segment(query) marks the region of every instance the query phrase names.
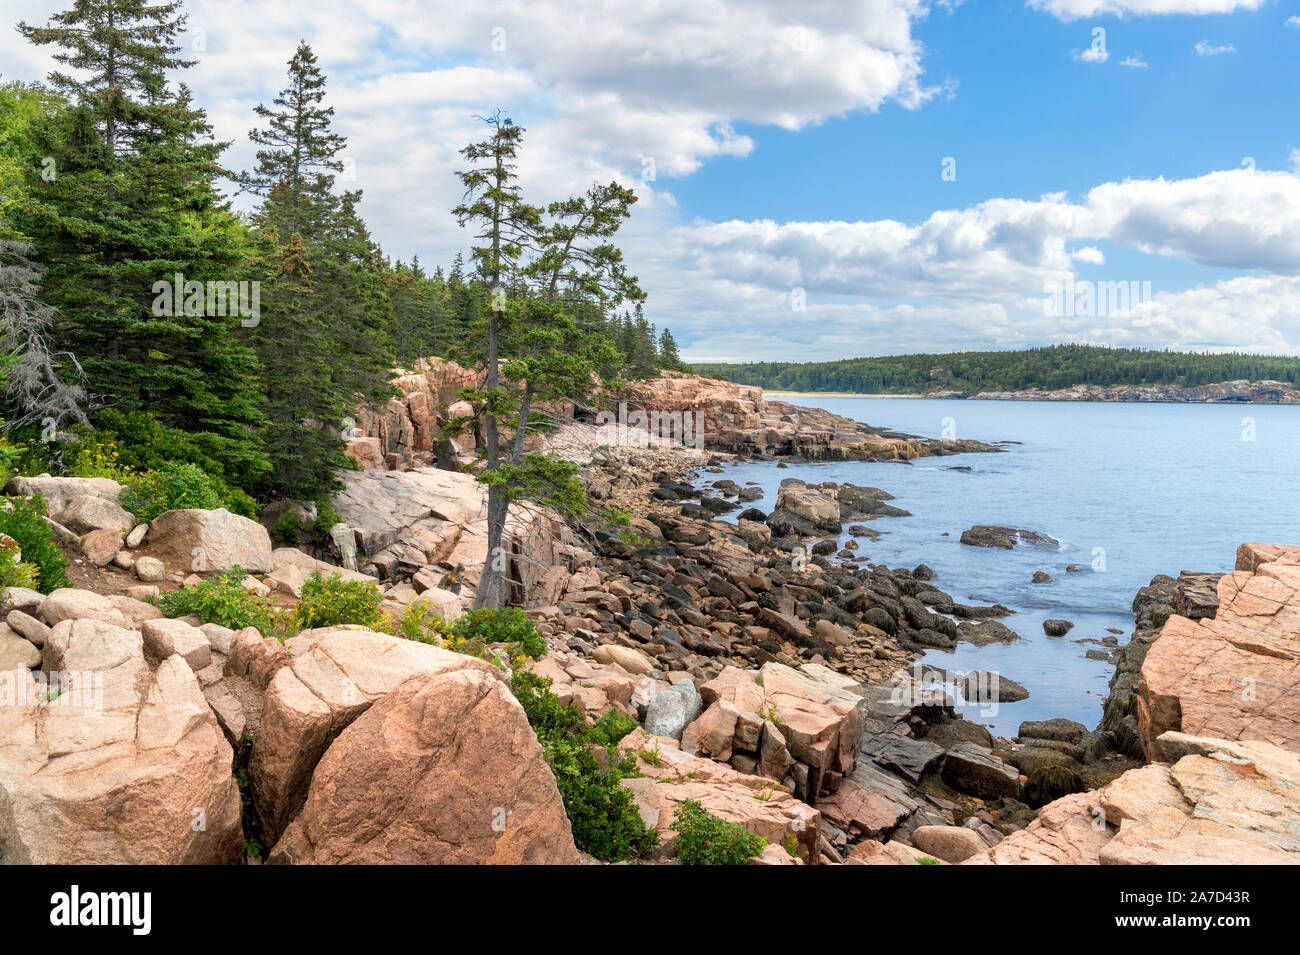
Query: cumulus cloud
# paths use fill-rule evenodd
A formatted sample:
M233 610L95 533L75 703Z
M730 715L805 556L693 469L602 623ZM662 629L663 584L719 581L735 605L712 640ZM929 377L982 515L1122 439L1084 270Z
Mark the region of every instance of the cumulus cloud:
M1149 64L1143 58L1141 52L1137 52L1128 56L1120 62L1120 66L1136 69L1147 69Z
M832 357L852 328L858 327L872 344L848 353L974 345L1009 347L1068 339L1124 344L1295 351L1299 345L1293 296L1300 288L1300 175L1239 169L1182 180L1127 180L1099 185L1074 203L1059 193L1032 200L993 199L965 209L939 210L917 225L885 220L866 222L696 222L659 232L654 249L636 250L655 275L673 274L678 285L658 302L683 329L687 355L696 360L804 354L807 348ZM1078 265L1105 267L1107 257L1088 240L1099 240L1207 267L1230 268L1265 274L1243 276L1190 290L1158 290L1138 321L1132 316L1045 316L1042 307L1045 288L1075 280ZM1139 265L1135 274L1097 275L1097 280L1144 280ZM807 313L791 313L794 289L801 290ZM907 315L907 334L889 323ZM734 315L745 314L744 329L735 328Z
M1207 41L1203 40L1197 42L1193 48L1195 53L1199 56L1217 56L1236 52L1235 48L1232 44L1218 45L1211 44Z
M1083 18L1110 15L1121 17L1126 15L1143 16L1168 15L1207 15L1259 10L1265 0L1027 0L1027 6L1047 12L1066 22Z
M1074 52L1071 57L1078 62L1091 63L1105 63L1109 58L1109 54L1104 46L1093 46L1086 49Z

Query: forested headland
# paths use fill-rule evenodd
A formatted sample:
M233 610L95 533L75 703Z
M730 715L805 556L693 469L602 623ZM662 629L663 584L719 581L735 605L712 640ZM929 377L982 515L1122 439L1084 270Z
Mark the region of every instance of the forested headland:
M1065 344L1028 350L963 352L854 358L828 362L697 363L691 366L695 373L771 390L810 392L846 392L868 394L918 394L953 391L957 392L1055 390L1079 385L1191 387L1238 380L1260 381L1271 380L1293 385L1300 381L1300 357L1198 353L1115 348L1074 344Z
M255 160L250 170L227 168L227 143L216 139L202 104L185 83L184 12L181 3L143 4L135 0L81 0L42 24L20 23L17 30L59 63L47 78L4 77L0 85L0 465L8 472L161 480L181 498L252 515L260 502L281 498L327 502L339 469L356 465L343 454L348 424L359 406L389 399L394 369L435 354L480 370L486 383L467 397L479 411L469 426L485 437L485 480L500 499L566 490L571 476L496 440L531 427L530 407L557 396L576 398L593 381L646 377L680 365L672 334L655 328L643 313L645 297L613 241L637 197L614 182L571 197L523 197L514 173L525 132L494 104L484 103L485 139L461 149L462 167L429 172L461 179L465 201L451 212L465 229L466 252L447 263L391 260L361 218L362 193L342 186L346 140L337 131L324 68L307 42L286 50L280 93L248 115ZM241 193L252 197L251 212L235 212L232 202Z

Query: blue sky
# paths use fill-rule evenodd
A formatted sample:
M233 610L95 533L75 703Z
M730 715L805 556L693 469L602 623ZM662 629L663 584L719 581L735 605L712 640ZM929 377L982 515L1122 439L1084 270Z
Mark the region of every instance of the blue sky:
M520 169L528 198L542 203L614 178L633 186L641 199L620 241L647 294L650 320L673 329L686 358L700 360L817 360L867 354L1021 347L1071 340L1140 347L1300 352L1300 0L807 0L487 0L472 4L424 0L190 0L187 45L199 64L185 75L229 149L229 166L247 168L253 105L275 96L298 38L311 42L326 73L339 131L348 136L348 187L364 189L363 214L389 255L443 264L469 243L453 219L459 147L481 134L473 118L500 106L528 129ZM50 69L49 57L11 33L0 38L5 78L37 79ZM40 21L66 0L34 0L10 7L10 20ZM1083 294L1078 309L1051 308L1051 289ZM955 161L955 177L940 176L945 157ZM1120 281L1142 293L1115 298Z

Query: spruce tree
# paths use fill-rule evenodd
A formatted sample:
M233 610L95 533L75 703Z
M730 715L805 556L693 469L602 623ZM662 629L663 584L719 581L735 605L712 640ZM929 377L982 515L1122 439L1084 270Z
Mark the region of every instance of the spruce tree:
M239 224L215 188L225 144L214 140L202 109L195 108L185 87L168 84L168 73L192 65L178 56L177 37L186 22L176 3L149 5L137 0L78 0L70 10L54 15L43 28L20 23L19 31L35 44L55 47L54 58L68 70L51 73L48 85L72 104L33 127L33 156L49 157L50 163L28 163L23 202L23 228L33 241L35 257L45 265L44 296L62 318L53 328L55 350L76 354L101 403L154 414L163 424L186 432L240 484L248 484L267 468L256 433L260 424L254 358L236 337L242 316L235 307L215 307L204 295L177 310L157 284L235 281L241 262Z
M339 156L347 140L332 130L333 108L324 106L325 78L309 45L300 43L288 64L288 84L270 107L259 105L255 112L267 125L249 134L259 147L256 168L239 176L242 187L264 198L253 219L262 245L278 243L281 249L263 258L280 273L289 252L306 267L297 270L294 296L277 298L250 337L265 370L268 414L282 416L268 437L269 454L276 465L266 484L271 492L312 498L338 486L334 471L341 460L341 436L347 420L363 403L383 401L393 393L389 382L396 359L392 331L392 307L384 277L383 257L357 212L361 192L334 193L335 174L344 167ZM304 368L283 367L284 346L277 339L299 327L302 319L278 315L276 308L284 303L317 314L313 346L294 351L295 361L311 363ZM282 417L287 404L273 402L271 392L286 390L276 378L291 376L296 405L312 410L298 420L297 431ZM319 392L308 401L299 392L310 385ZM294 456L310 455L307 460L293 461Z

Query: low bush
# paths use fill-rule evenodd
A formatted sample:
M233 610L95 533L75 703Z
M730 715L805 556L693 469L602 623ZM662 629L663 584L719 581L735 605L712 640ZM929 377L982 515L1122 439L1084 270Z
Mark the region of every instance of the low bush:
M22 560L21 547L14 538L0 534L0 587L16 587L35 588L39 582L39 570L35 565Z
M383 631L395 636L441 647L446 644L450 632L441 616L427 603L418 603L405 609L400 617L389 617L382 626Z
M609 745L606 741L618 731L605 716L603 730L587 726L583 713L575 706L563 704L550 689L552 681L525 670L514 673L510 684L540 742L561 794L577 847L602 861L615 862L649 851L658 843L658 831L646 828L630 791L620 781L637 775L635 754L610 749L606 767L597 759L592 747Z
M140 521L147 524L165 511L184 508L215 509L223 506L224 502L217 484L195 464L172 462L133 477L128 482L128 490L122 494L120 503Z
M534 624L520 608L514 607L486 608L469 611L454 622L451 633L456 640L482 647L495 643L512 644L512 656L523 655L532 659L539 659L547 653L546 640L539 634ZM518 646L518 653L514 652L513 646Z
M38 494L26 499L11 499L0 505L0 532L16 541L20 549L22 562L35 567L35 588L45 593L70 585L66 573L68 561L55 539L53 530L45 519L46 504L42 496Z
M305 629L350 624L378 630L386 619L380 608L382 595L376 584L368 581L349 581L336 571L327 578L316 570L302 586L300 601L295 613L295 622L298 628Z
M674 812L673 831L677 833L676 847L678 860L687 865L741 865L761 853L767 844L766 840L740 825L726 821L704 810L697 800L684 800Z
M283 614L265 600L242 586L248 572L236 567L216 573L210 578L195 585L161 593L153 602L169 617L180 617L193 614L205 623L214 623L236 630L251 626L255 627L265 635L279 635L284 629Z
M97 449L102 463L110 462L128 476L162 469L169 464L192 464L204 473L227 510L254 519L257 513L256 501L238 485L250 486L255 475L233 475L194 435L168 427L146 412L125 412L110 408L98 412L95 430L74 446L73 464L75 468L83 452L91 451L91 465ZM79 476L104 476L131 483L120 475L91 473Z

